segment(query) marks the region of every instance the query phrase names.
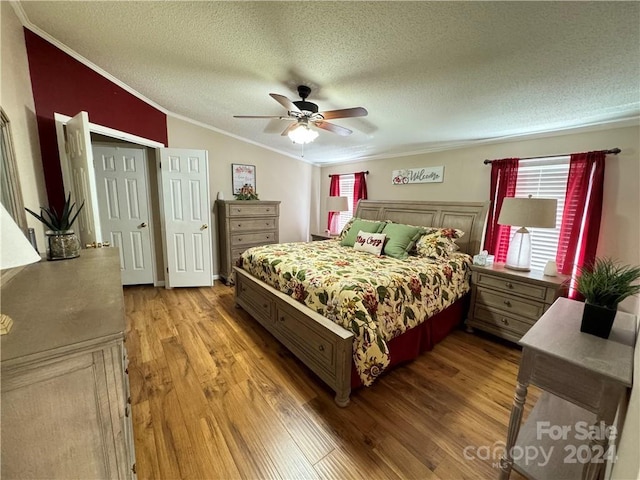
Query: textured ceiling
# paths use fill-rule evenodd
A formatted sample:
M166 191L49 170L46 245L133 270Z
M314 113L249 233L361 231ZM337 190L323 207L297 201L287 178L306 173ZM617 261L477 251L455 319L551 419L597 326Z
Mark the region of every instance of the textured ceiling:
M230 2L25 2L20 3L30 22L164 109L287 154L300 156L302 148L279 134L288 124L282 120L236 119L232 115L279 115L287 112L267 94L275 92L297 101L296 85L303 83L313 88L309 100L319 104L321 110L363 106L370 112L368 117L332 121L355 132L346 138L325 131L303 151L306 160L318 163L435 150L476 141L609 122L640 115L640 3L636 2Z

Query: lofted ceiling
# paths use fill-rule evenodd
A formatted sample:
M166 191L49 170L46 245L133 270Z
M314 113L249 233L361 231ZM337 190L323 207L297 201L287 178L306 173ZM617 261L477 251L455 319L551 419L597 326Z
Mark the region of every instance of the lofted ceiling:
M370 111L368 117L331 120L354 131L348 138L324 131L304 149L304 159L318 164L440 150L481 141L635 119L640 115L640 2L364 2L291 1L277 2L193 2L171 1L154 2L24 1L17 5L23 9L27 26L62 43L161 108L282 153L300 158L303 149L280 134L288 124L285 120L237 119L232 115L282 115L287 111L268 94L277 93L297 101L296 88L300 83L312 88L309 100L318 104L321 111L360 106Z

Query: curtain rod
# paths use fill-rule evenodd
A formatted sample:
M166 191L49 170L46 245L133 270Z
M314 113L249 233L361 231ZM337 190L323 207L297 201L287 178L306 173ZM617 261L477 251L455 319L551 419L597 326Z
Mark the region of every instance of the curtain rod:
M369 173L369 171L365 171L363 172L355 172L351 173L335 174L332 175L332 174L327 175L330 177L334 175L347 175L351 174L360 173L364 173L368 175Z
M527 157L520 158L520 160L538 159L558 157L567 156L573 155L570 153L565 154L547 155L543 156ZM601 150L606 154L612 154L616 155L620 153L621 149L616 147L612 149L606 150ZM486 164L490 164L496 160L485 159L483 163Z

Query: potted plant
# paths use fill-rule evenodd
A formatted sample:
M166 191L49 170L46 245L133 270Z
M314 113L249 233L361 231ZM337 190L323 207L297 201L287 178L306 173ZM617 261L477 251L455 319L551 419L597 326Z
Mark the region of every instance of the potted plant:
M640 284L636 283L640 278L640 268L627 265L621 265L609 258L596 258L592 263L581 268L580 274L577 279L576 290L586 299L581 326L581 331L603 338L608 338L615 318L618 304L626 298L640 292Z
M66 199L61 213L58 213L55 208L40 207L40 215L27 208L24 209L45 225L48 229L45 233L47 240L47 260L57 260L75 258L79 256L80 244L78 237L71 228L76 219L84 206L84 202L74 213L75 203L71 204L71 193Z

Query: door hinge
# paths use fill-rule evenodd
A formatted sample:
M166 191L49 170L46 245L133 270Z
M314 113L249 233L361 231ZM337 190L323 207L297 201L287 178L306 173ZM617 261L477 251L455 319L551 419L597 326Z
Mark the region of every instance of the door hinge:
M166 269L167 273L169 273L169 269L167 266Z

